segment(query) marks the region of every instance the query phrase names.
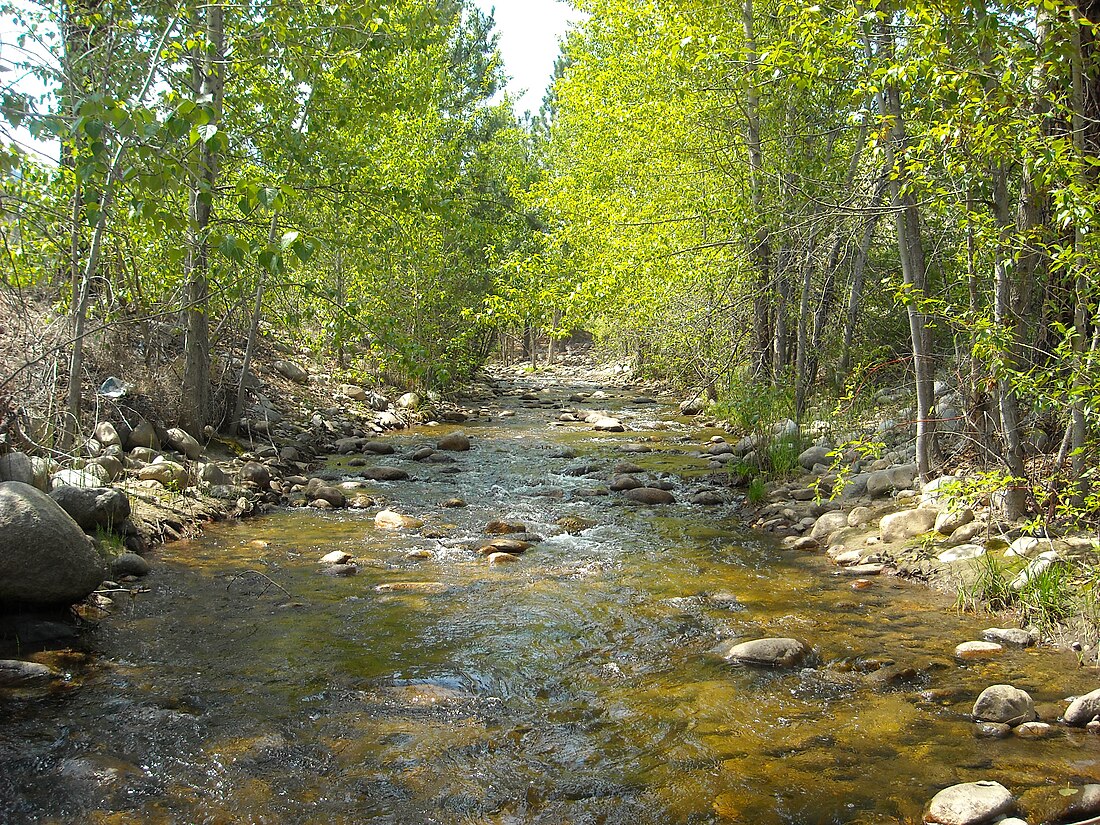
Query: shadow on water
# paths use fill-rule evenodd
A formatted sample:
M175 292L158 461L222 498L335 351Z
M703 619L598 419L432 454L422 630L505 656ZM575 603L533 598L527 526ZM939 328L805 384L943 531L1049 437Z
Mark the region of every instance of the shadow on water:
M475 446L451 465L416 464L401 457L443 430L390 436L399 455L370 460L409 468L412 481L364 484L392 506L427 522L423 530L395 533L374 528L373 512L290 511L247 523L217 525L201 538L161 548L145 593L82 640L95 654L79 688L62 695L11 700L0 706L0 820L5 822L506 823L865 823L918 821L924 801L945 784L991 777L1014 789L1095 779L1095 743L1072 731L1046 741L975 739L967 713L986 685L1006 681L1031 691L1046 719L1057 717L1062 697L1095 686L1061 654L1010 650L1002 659L964 666L950 657L955 644L980 632L979 620L954 615L941 597L888 578L857 592L818 558L792 557L737 523L724 508L637 508L606 492L606 470L624 457L679 486L703 464L676 429L609 436L549 427L553 404L490 424L467 425ZM716 654L723 643L765 635L797 635L815 646L814 666L791 673L733 668ZM520 522L544 538L516 564L494 568L470 549L494 517ZM340 579L319 574L318 558L337 548L359 560L359 575ZM569 475L565 470L588 461L605 470L602 476ZM592 524L573 536L555 525L565 516ZM457 494L469 503L466 509L442 510L438 503ZM633 423L653 422L667 409L648 406ZM378 593L376 586L407 582L411 589ZM333 462L334 476L355 473L345 462ZM564 444L577 458L552 458Z

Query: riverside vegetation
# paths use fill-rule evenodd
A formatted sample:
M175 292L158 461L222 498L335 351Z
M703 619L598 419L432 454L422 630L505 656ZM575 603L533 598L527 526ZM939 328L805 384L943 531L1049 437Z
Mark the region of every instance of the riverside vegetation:
M698 446L712 487L692 490L693 507L728 507L799 555L821 550L863 589L885 570L955 591L960 609L1000 612L1008 638L1064 645L1088 668L1097 663L1097 372L1096 181L1100 88L1093 5L1083 3L955 4L653 3L577 0L587 17L568 34L542 111L519 117L506 95L491 17L462 0L302 4L40 2L0 4L14 34L4 42L0 169L0 470L9 525L3 601L24 606L78 603L90 619L123 590L139 596L149 546L184 535L194 522L288 506L377 508L374 498L319 474L329 453L357 455L378 483L399 483L410 471L370 461L396 428L494 417L456 399L486 364L521 356L535 373L590 336L621 378L650 383L715 440ZM622 471L607 478L608 490L650 507L677 500L676 492ZM629 430L615 415L561 408L559 425L588 421L601 434ZM57 667L11 664L13 682L57 684ZM65 554L69 581L54 582L33 530ZM1009 810L1002 792L978 785L965 793L988 801L977 822ZM416 460L445 467L450 450L437 443ZM962 803L952 797L935 810L945 823ZM960 651L961 661L993 652L982 645ZM519 556L493 544L496 565Z

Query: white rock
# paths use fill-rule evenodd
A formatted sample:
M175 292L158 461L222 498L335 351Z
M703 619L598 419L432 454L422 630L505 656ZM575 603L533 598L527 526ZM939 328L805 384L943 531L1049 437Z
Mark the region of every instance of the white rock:
M320 562L324 564L345 564L351 560L351 555L343 551L332 551L320 558Z
M1032 558L1038 554L1044 542L1038 538L1027 536L1021 536L1013 541L1006 550L1004 554L1005 558L1018 557Z
M955 649L954 654L956 658L964 660L976 660L994 658L1002 654L1004 649L1000 644L990 642L978 641L970 641L959 644Z
M987 550L984 546L975 544L962 544L944 551L936 557L940 562L949 563L957 561L974 559L986 554Z
M1058 552L1053 550L1042 553L1028 564L1028 566L1017 575L1010 584L1011 590L1020 591L1030 582L1052 566L1059 558Z
M880 520L880 531L884 542L902 541L927 532L933 528L937 515L937 510L921 508L889 514Z
M997 782L987 781L980 781L951 786L939 792L931 801L923 822L941 825L977 825L988 822L1013 810L1015 806L1015 799L1009 791Z

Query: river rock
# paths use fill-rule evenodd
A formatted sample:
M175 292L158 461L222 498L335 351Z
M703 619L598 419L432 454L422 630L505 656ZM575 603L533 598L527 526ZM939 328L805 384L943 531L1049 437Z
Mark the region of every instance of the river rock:
M948 546L953 546L968 543L977 537L986 530L986 526L982 522L975 520L954 530L947 541Z
M625 492L624 497L636 503L647 505L657 505L674 504L676 501L675 497L668 491L652 487L638 487Z
M602 432L625 432L625 427L619 419L607 416L600 416L591 424L594 430Z
M981 825L1011 812L1015 809L1015 799L1009 791L997 782L989 781L980 781L955 785L942 790L933 797L924 816L924 822L939 825Z
M320 571L322 575L334 577L348 577L357 575L358 571L358 567L352 563L342 563L340 564L331 564L324 567Z
M1043 543L1041 539L1029 536L1020 536L1014 540L1004 552L1005 558L1016 557L1032 558L1039 554Z
M378 466L364 469L361 474L365 478L377 481L399 481L408 480L410 477L408 472L400 468L389 466Z
M364 442L363 438L358 437L349 437L339 439L334 443L333 448L334 452L338 454L348 454L361 451Z
M532 543L523 540L511 538L499 537L484 543L476 551L481 555L489 555L495 552L503 552L515 555L521 555L528 549L533 546Z
M69 605L85 597L103 581L107 573L106 566L89 539L71 517L50 497L36 488L20 482L0 482L0 603L24 603L37 606Z
M20 660L0 659L0 688L16 688L29 687L46 684L52 680L61 678L61 673L48 666L40 663Z
M391 510L386 509L379 512L375 517L374 522L376 527L383 529L415 529L423 526L423 521L412 517L401 514Z
M271 478L270 470L264 465L258 462L253 461L249 461L244 464L239 472L239 481L243 484L251 484L262 490L269 489Z
M30 457L20 452L11 452L0 456L0 482L14 481L34 486L35 478L34 469Z
M396 451L391 444L375 440L369 440L363 444L361 449L364 453L368 453L376 455L393 455Z
M847 527L858 528L862 528L869 524L873 519L874 514L870 507L864 506L857 506L848 513L847 522Z
M820 542L826 541L830 535L838 530L844 529L848 527L848 515L841 511L832 511L823 514L818 518L809 534L810 537Z
M199 466L197 473L199 480L203 483L210 485L223 485L228 484L230 480L228 476L218 464L213 462L205 462Z
M953 476L941 476L923 485L921 493L921 502L922 506L946 507L955 495L959 485L959 479Z
M444 436L437 441L437 448L440 450L456 452L462 452L470 450L471 444L469 437L462 432L455 432Z
M1074 699L1063 714L1063 719L1068 726L1083 727L1100 715L1100 688L1089 693Z
M937 516L935 524L935 530L945 536L950 536L959 528L974 521L975 517L973 510L966 508L943 511Z
M880 530L883 542L893 542L902 541L927 532L933 528L937 515L936 509L918 508L889 514L883 517L880 522Z
M309 380L309 374L304 368L292 362L283 360L274 362L273 367L280 375L289 380L299 384L306 384Z
M988 687L979 695L972 709L972 717L975 722L994 722L1014 726L1039 719L1031 697L1027 692L1010 685L999 684Z
M486 557L489 564L492 565L498 565L515 563L521 560L517 555L506 552L495 552L490 554Z
M139 447L146 448L159 451L161 447L160 441L155 429L151 423L145 420L141 420L131 428L126 438L125 444L126 450L132 450Z
M828 466L832 464L832 457L830 456L831 448L824 446L811 446L800 454L797 459L800 466L807 470L812 470L815 466L819 464Z
M95 469L88 467L84 470L66 469L53 473L50 478L50 489L52 490L67 486L83 488L95 488L102 487L109 480L107 472L96 465Z
M446 584L440 582L428 581L421 582L392 582L380 584L374 587L376 592L383 593L408 593L431 594L440 594L445 592L449 589Z
M102 467L109 481L114 481L121 477L125 470L125 465L122 459L117 456L110 454L106 454L98 457L89 462L89 465L96 465Z
M407 392L400 396L396 402L396 406L401 409L414 410L418 408L421 404L421 398L416 392Z
M937 558L940 562L947 563L964 560L970 560L981 557L987 553L987 549L984 546L975 544L963 544L948 549L938 554Z
M142 467L138 472L138 478L142 480L153 480L166 487L171 487L180 491L186 486L188 475L186 469L178 463L159 458L153 463Z
M954 651L954 656L959 659L964 660L977 660L993 658L999 656L1003 653L1003 649L1002 645L996 643L980 641L969 641L957 645Z
M93 430L93 436L98 442L104 446L122 446L122 440L117 430L111 422L107 421L100 421Z
M339 509L346 506L346 498L342 490L330 485L318 478L312 478L306 485L303 492L312 501L323 501L333 508Z
M809 647L801 641L793 638L763 638L733 645L723 656L727 660L739 664L784 668L799 667L811 653Z
M693 416L701 414L707 406L707 400L705 396L700 395L686 399L679 404L679 409L681 414L687 416Z
M1035 643L1035 636L1030 631L1019 628L988 628L982 632L983 640L1013 647L1029 647Z
M66 487L55 488L49 495L87 533L93 533L98 529L110 530L119 526L130 516L131 506L128 496L120 489L108 487L86 488Z
M645 486L643 481L632 475L626 474L614 476L609 483L609 489L613 491L620 492L634 489Z
M149 574L151 568L148 562L141 556L132 552L124 552L111 561L110 565L111 575L117 578L128 576L144 577Z
M341 384L338 389L338 393L352 400L361 402L368 400L368 393L363 387L349 384Z
M349 553L342 551L331 551L325 555L320 559L320 563L325 564L345 564L350 561L352 557Z
M867 478L867 483L866 490L867 494L873 498L877 498L885 496L892 492L895 488L889 470L884 469L870 473Z
M1059 560L1059 552L1052 550L1041 553L1037 558L1030 561L1025 569L1019 572L1010 584L1010 588L1015 591L1019 591L1025 588L1030 582L1052 566Z
M717 506L725 503L724 498L718 493L714 491L705 490L697 493L691 499L691 504L702 506Z
M1019 738L1026 739L1044 739L1053 737L1057 733L1057 729L1052 725L1038 721L1032 721L1020 724L1013 729L1014 734Z
M174 426L167 431L167 443L174 450L182 454L188 459L193 461L199 458L202 453L202 447L199 442L184 430Z

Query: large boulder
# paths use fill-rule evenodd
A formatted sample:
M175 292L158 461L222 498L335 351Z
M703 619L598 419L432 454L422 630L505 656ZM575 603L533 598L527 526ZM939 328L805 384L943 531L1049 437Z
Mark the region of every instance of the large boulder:
M812 470L815 466L819 464L828 466L832 464L832 457L830 456L831 448L824 446L811 446L800 454L798 458L798 462L800 466L807 470Z
M132 450L139 447L149 448L155 450L160 450L160 442L155 429L152 424L144 420L140 420L136 425L131 428L126 440L126 450Z
M809 535L815 540L823 542L834 532L848 527L848 518L847 514L841 511L831 511L820 516L815 523Z
M893 542L902 541L925 533L933 529L938 514L936 510L925 508L918 508L885 515L881 520L880 527L883 542Z
M733 645L724 655L727 660L739 664L770 667L787 668L800 666L810 654L810 648L802 641L791 638L762 638Z
M50 497L36 488L21 482L0 482L0 603L45 606L69 605L84 598L102 582L107 574L106 565L77 523Z
M437 443L437 448L446 451L468 451L471 445L470 440L463 432L455 432L446 435L439 439Z
M175 427L167 430L167 442L172 449L182 454L188 459L193 461L198 459L202 453L202 448L198 441L181 428Z
M1089 693L1078 697L1072 701L1063 715L1063 719L1067 725L1079 727L1083 727L1095 718L1100 717L1100 688Z
M1015 726L1038 719L1031 696L1027 692L1010 685L998 684L987 688L978 696L972 711L972 717L975 722L992 722Z
M283 360L280 360L273 363L274 370L285 378L296 383L305 384L309 382L309 376L306 370L295 363Z
M50 493L50 497L87 533L93 533L98 529L109 530L118 526L130 516L131 508L129 499L125 492L113 487L81 488L65 486L57 488Z
M1015 799L1009 791L997 782L987 781L981 781L951 786L937 793L930 803L924 818L924 823L935 823L939 825L982 825L1013 811L1015 807Z
M33 464L28 456L20 452L11 452L0 456L0 482L9 481L17 481L25 484L34 485L35 476Z

